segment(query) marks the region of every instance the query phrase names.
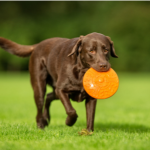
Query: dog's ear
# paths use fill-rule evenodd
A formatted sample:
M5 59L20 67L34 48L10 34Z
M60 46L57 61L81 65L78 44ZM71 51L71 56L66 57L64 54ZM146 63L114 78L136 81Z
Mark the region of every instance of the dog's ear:
M80 36L80 37L74 46L70 54L67 55L70 56L74 54L76 52L80 52L81 50L81 46L82 40L84 36Z
M113 41L110 40L112 39L108 36L105 37L109 40L111 47L111 52L110 53L112 57L118 58L118 57L115 52Z

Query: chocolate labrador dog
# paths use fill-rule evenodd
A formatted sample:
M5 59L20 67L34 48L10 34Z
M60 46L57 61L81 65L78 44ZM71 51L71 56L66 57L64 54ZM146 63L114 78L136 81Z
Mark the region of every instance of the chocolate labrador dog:
M38 128L44 128L50 122L50 118L49 109L51 102L56 99L60 99L65 108L67 114L66 125L71 126L76 122L78 116L75 110L72 106L70 100L71 99L74 101L81 102L85 99L86 110L87 128L89 131L94 129L94 120L96 104L97 100L89 96L85 91L83 87L82 80L84 75L87 70L91 67L100 72L108 71L110 67L109 58L110 55L117 58L118 57L115 53L115 51L113 43L109 37L99 33L93 33L89 34L85 36L81 36L77 38L70 39L64 38L51 38L43 41L37 44L29 46L23 45L18 44L7 39L0 37L0 46L5 50L12 54L22 57L30 56L29 68L31 80L32 85L34 93L34 97L37 108L37 113L36 120ZM47 84L53 87L53 92L48 94L44 105L44 98L46 91L46 86ZM44 106L44 111L42 110Z

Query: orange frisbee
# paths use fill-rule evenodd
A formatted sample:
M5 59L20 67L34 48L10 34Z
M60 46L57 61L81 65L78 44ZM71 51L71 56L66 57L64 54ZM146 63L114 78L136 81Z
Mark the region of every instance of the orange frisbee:
M118 88L119 84L119 80L117 75L115 71L111 68L106 72L99 72L95 70L92 68L90 68L85 74L83 78L83 85L86 92L92 97L98 99L105 99L110 97L115 94Z

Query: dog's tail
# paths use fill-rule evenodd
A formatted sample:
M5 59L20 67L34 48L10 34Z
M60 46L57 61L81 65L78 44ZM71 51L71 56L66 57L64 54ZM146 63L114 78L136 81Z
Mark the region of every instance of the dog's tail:
M4 38L0 37L0 47L7 51L8 52L15 55L22 57L26 57L31 55L31 54L34 50L37 45L37 44L29 46L30 45L21 45L16 43Z

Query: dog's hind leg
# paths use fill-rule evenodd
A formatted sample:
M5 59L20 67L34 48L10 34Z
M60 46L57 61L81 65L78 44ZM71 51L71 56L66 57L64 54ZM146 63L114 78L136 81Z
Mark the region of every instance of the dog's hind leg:
M42 62L38 59L34 57L31 56L29 67L30 73L31 82L33 89L34 93L34 97L37 108L37 113L36 120L38 128L44 128L47 124L48 126L48 124L47 120L43 117L43 113L44 99L46 91L46 82L47 74L48 74L46 69Z
M52 101L57 99L56 94L54 92L47 94L47 95L45 103L45 108L44 109L43 116L45 119L45 121L46 119L49 124L50 122L50 118L51 118L49 110L50 106Z

